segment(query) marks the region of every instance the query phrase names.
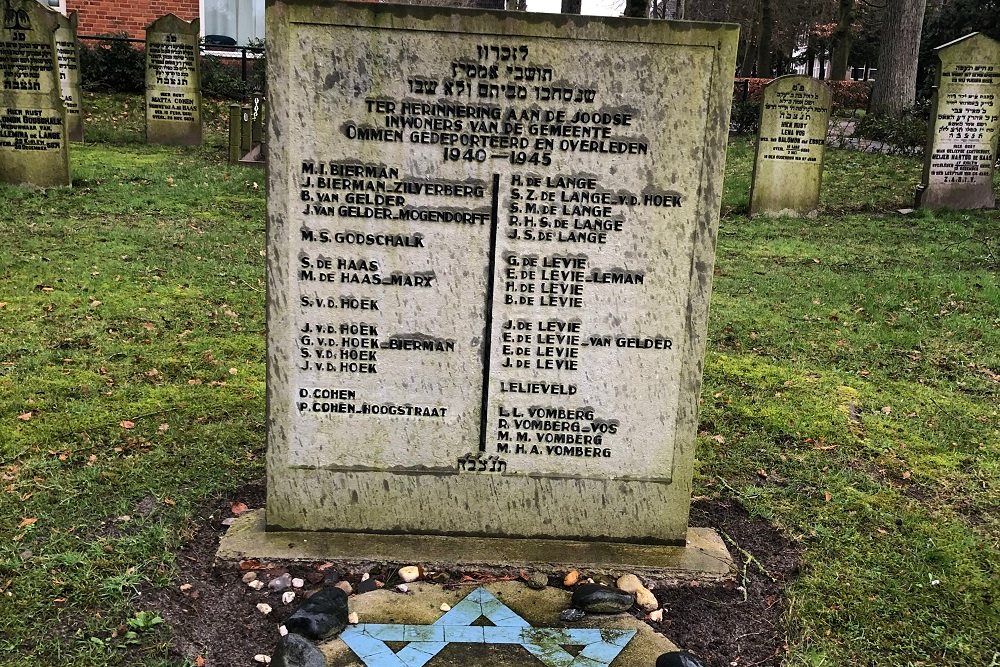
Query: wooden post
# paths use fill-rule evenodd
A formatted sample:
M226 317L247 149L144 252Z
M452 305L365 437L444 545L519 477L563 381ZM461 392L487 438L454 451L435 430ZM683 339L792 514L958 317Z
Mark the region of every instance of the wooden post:
M241 156L240 152L241 140L241 111L240 106L236 104L232 104L229 108L229 162L234 163L238 162Z

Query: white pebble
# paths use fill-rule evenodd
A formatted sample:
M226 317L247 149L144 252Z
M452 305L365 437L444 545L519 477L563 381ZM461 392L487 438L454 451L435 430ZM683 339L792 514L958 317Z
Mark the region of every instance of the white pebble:
M410 583L416 580L420 577L420 568L417 566L406 566L399 569L398 574L403 582Z
M287 605L291 603L295 599L296 595L293 591L287 591L282 594L281 600L283 604Z
M292 581L292 586L295 588L301 588L304 586L305 582L302 578L293 578Z
M439 608L441 611L446 612L450 610L451 606L446 603L442 603Z
M259 603L255 606L259 612L265 615L272 613L272 607L265 603Z
M662 621L663 617L663 608L650 612L648 616L649 620L653 621L658 622Z
M282 625L278 627L279 635L283 637L287 635L288 634L288 630L286 626Z
M257 573L253 571L250 571L243 575L242 580L245 583L249 583L257 579Z
M249 581L247 585L253 589L258 591L262 589L265 585L263 581L254 579L256 580Z
M357 625L359 622L359 617L357 612L350 612L348 615L348 623L352 625Z
M370 574L369 573L365 573L361 576L360 581L365 581L369 579L370 578Z
M409 587L404 584L400 584L396 586L396 590L401 593L407 593L409 589L407 588Z
M258 654L254 656L254 660L259 663L265 664L269 664L271 661L271 657L267 655L263 654Z

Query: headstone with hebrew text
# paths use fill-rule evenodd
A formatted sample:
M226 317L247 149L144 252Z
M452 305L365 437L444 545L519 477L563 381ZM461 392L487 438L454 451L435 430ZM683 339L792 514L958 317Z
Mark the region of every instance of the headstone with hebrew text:
M0 35L0 182L45 186L70 185L69 160L64 106L61 98L56 51L57 15L34 0L3 0L3 26Z
M266 521L269 529L557 538L683 544L687 530L697 419L737 38L736 26L350 3L316 5L305 0L277 0L268 7L268 490Z
M917 207L961 209L992 208L997 204L993 180L1000 138L1000 42L979 33L973 33L937 48L938 78L932 105L932 119L921 184L917 187L916 202Z
M832 95L827 84L808 76L790 75L777 78L767 84L764 89L751 192L751 214L782 215L808 215L818 210L823 167L823 160Z
M59 24L56 34L56 44L61 92L66 112L69 141L84 141L84 122L81 104L82 96L79 45L77 37L78 12L74 10L67 16L57 13Z
M146 30L146 143L177 145L200 145L202 140L201 90L200 75L200 23L198 19L188 22L169 13L149 25Z

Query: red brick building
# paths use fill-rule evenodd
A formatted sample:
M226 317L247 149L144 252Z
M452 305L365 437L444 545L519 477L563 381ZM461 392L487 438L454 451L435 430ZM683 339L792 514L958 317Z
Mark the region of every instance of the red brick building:
M218 35L230 38L241 46L264 38L264 0L41 0L64 11L78 10L79 16L79 35L115 34L124 32L134 38L145 38L145 27L161 16L172 13L185 20L201 19L202 35Z

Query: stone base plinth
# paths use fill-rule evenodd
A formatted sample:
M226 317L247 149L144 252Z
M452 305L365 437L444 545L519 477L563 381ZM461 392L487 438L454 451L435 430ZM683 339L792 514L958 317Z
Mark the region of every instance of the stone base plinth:
M671 546L544 539L528 539L299 531L265 531L264 510L256 510L240 516L220 541L218 556L222 560L257 559L311 560L335 560L350 563L375 562L419 563L449 566L490 566L528 568L560 574L571 568L583 569L590 574L631 572L657 580L675 579L713 581L727 578L733 571L733 561L721 537L711 528L689 528L686 546Z

